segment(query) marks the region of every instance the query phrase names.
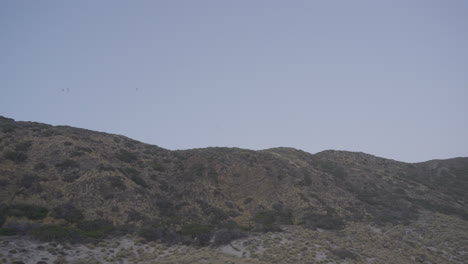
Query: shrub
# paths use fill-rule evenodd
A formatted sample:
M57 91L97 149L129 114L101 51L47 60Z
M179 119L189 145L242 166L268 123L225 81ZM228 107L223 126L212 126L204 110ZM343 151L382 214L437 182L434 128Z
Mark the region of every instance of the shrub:
M106 237L112 233L113 230L114 232L114 227L111 222L110 222L106 220L92 220L90 221L85 221L79 222L77 227L82 231L82 235L86 237L97 239L101 239Z
M1 122L0 125L1 129L3 133L9 133L14 132L17 127L17 126L14 122L14 121L10 122Z
M21 222L10 222L3 227L3 232L7 234L5 235L15 235L13 234L20 235L24 235L28 233L34 226L35 225L27 222L23 222L19 221Z
M347 173L343 167L332 161L324 160L317 160L315 161L319 168L319 169L337 177L342 179L347 177Z
M167 227L156 224L151 224L142 228L138 233L138 235L144 238L148 241L155 241L159 240L163 243L171 244L175 244L180 242L184 239L172 229Z
M25 152L29 150L32 144L32 141L28 140L30 141L26 141L19 143L15 146L15 150L19 152Z
M162 199L160 199L155 202L155 204L159 210L161 215L169 217L174 215L175 211L175 207L173 203L168 200Z
M151 163L151 167L156 171L163 172L165 171L165 167L160 163L156 160L155 160Z
M126 188L126 187L121 177L117 176L111 176L107 178L110 183L111 187L116 188L121 190L125 190Z
M62 175L63 181L66 182L73 182L78 179L80 178L80 174L76 172L72 172L74 173L70 173Z
M24 188L29 189L32 185L37 184L40 180L40 178L38 176L34 175L26 174L28 175L24 175L18 182L19 185Z
M148 186L148 185L144 179L137 175L132 175L130 178L132 181L138 185L143 186L141 187L147 188Z
M253 200L253 198L249 197L244 199L243 204L246 205L252 202Z
M75 242L81 240L80 232L76 228L59 225L45 225L34 229L31 234L35 238L39 240L46 241L66 241Z
M344 228L344 223L342 219L335 215L331 213L328 213L324 215L320 214L310 213L306 213L303 218L303 223L306 228L314 229L317 228L325 229L330 230L336 230Z
M12 205L6 208L5 213L5 215L9 216L20 217L25 217L32 220L37 220L42 219L46 217L48 213L48 209L38 206L26 204L15 204L17 205Z
M112 167L113 166L102 164L102 163L97 166L98 171L102 172L105 171L113 171L116 169Z
M245 233L238 229L221 229L216 232L214 236L214 240L213 244L216 246L225 245L230 243L231 241L242 238L247 236Z
M1 208L0 211L0 227L3 226L4 222L5 223L7 215L6 215L4 211L6 210L3 208Z
M26 161L28 157L24 152L16 151L8 151L4 154L4 158L8 160L10 160L16 163L20 163Z
M66 159L66 160L62 162L55 165L55 167L56 167L63 170L77 168L79 168L79 163L74 160L68 159Z
M116 154L116 158L122 161L127 163L131 163L139 159L138 158L134 153L122 149Z
M17 235L17 233L14 229L10 228L0 228L0 236L12 236Z
M180 234L185 236L189 236L193 238L201 234L208 233L210 233L212 229L212 227L208 225L198 224L187 224L182 226L179 232Z
M45 163L41 162L39 163L38 163L34 166L34 170L43 170L47 168L47 165Z
M69 222L73 223L77 223L83 220L84 216L81 210L77 209L76 207L69 203L68 203L61 205L53 209L53 217L63 219Z
M138 176L140 173L139 171L133 168L127 167L125 168L119 168L120 173L121 172L125 175L130 176L134 176L134 175Z
M336 256L337 256L342 259L347 259L345 258L352 259L356 259L357 257L357 255L350 251L345 249L334 249L330 251Z

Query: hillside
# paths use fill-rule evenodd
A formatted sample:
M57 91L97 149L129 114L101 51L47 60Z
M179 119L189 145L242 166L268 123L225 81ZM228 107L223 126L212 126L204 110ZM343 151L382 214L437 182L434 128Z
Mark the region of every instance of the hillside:
M234 229L253 232L280 231L285 226L295 226L311 230L330 230L338 232L352 226L365 224L378 227L411 225L428 215L444 217L468 224L468 157L411 164L382 158L363 153L329 150L314 154L291 148L277 148L258 151L234 148L210 148L173 151L136 141L123 136L64 126L53 126L31 122L18 122L0 116L0 201L2 232L25 233L50 225L76 227L86 231L86 224L106 223L125 233L152 227L158 230L147 230L147 234L164 241L178 243L180 239L166 233L171 232L205 243L216 230ZM92 224L88 231L94 231Z

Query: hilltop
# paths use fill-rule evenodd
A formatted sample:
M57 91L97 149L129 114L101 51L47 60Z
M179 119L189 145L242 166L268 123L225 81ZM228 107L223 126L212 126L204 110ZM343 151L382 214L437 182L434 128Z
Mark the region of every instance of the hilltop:
M93 238L105 237L112 230L127 233L144 231L147 238L173 243L196 243L206 246L219 230L232 230L232 238L241 237L250 232L282 231L286 226L317 230L339 232L357 224L382 228L390 226L406 226L416 223L429 214L468 223L468 158L457 158L416 163L405 163L363 153L329 150L313 154L291 148L276 148L257 151L235 148L209 148L171 151L154 145L147 144L122 136L66 126L54 126L32 122L19 122L0 116L0 221L2 233L33 234L42 239L61 239L60 235L43 235L40 228L61 226Z

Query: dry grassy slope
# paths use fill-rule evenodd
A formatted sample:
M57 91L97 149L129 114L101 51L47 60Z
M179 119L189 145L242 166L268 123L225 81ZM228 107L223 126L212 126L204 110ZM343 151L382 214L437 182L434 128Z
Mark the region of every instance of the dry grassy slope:
M381 223L408 223L417 219L420 209L431 210L468 220L467 198L468 180L468 158L462 158L409 164L376 157L368 154L339 151L325 151L313 155L296 149L280 148L258 151L233 148L213 148L171 151L152 145L146 144L121 136L62 126L53 126L29 122L17 122L0 116L0 202L4 205L23 203L42 206L52 210L65 204L71 204L82 211L86 219L107 219L116 224L127 224L138 225L153 221L181 224L190 222L217 225L232 220L246 227L255 226L254 215L260 212L272 212L271 216L279 223L305 224L314 227L338 228L343 223L354 221L365 221ZM58 221L51 216L41 221L50 222Z

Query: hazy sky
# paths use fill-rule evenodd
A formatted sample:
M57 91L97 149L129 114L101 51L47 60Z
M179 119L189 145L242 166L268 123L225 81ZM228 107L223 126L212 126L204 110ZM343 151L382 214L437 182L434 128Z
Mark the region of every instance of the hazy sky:
M409 162L468 155L468 1L443 0L363 1L222 1L177 1L34 1L0 0L0 114L17 120L42 122L57 125L67 125L119 134L170 149L182 149L215 146L224 146L259 149L281 146L295 147L312 153L327 149L358 151Z

